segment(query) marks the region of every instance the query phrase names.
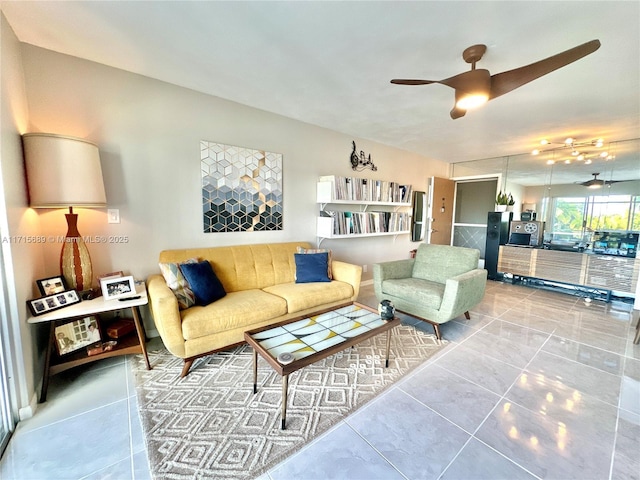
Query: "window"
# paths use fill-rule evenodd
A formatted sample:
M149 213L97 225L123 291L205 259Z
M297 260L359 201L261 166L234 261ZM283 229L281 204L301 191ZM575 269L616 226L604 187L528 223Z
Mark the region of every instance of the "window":
M634 195L611 195L609 196L570 197L557 197L553 199L552 208L552 226L551 231L554 240L580 241L591 232L604 230L611 231L640 231L640 196Z

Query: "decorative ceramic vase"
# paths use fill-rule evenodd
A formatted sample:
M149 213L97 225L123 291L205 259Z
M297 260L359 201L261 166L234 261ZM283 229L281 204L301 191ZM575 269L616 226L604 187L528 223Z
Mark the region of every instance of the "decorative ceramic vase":
M496 205L496 211L501 212L505 212L507 209L507 205Z
M81 292L90 288L92 280L92 266L88 248L79 233L77 227L77 223L78 215L73 213L65 214L68 226L68 229L61 252L60 265L62 273L69 287Z

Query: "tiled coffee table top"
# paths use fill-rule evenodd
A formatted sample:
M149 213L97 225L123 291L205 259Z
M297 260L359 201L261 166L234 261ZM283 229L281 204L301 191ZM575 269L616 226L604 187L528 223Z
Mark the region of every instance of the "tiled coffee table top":
M372 330L387 323L389 321L381 319L380 315L369 310L356 305L351 305L341 308L252 334L253 339L274 358L284 352L290 353L298 360L329 348L346 340Z

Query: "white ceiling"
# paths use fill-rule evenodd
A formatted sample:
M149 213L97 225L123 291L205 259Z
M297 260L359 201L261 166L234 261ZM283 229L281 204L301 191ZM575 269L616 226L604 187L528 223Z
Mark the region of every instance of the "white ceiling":
M455 162L529 152L540 138L588 140L599 137L612 141L640 137L640 1L582 1L556 2L526 1L302 2L38 1L0 1L1 8L20 41L144 75L358 137L362 137L449 162ZM402 86L389 84L391 78L417 78L441 80L469 69L460 55L467 46L484 42L489 49L477 66L496 74L536 61L597 38L603 45L593 54L494 100L456 121L448 117L454 101L454 90L442 85ZM637 148L630 167L615 170L640 179Z

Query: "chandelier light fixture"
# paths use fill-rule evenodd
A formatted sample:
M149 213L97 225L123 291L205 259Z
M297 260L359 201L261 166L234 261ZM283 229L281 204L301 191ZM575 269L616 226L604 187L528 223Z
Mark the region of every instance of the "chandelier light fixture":
M576 161L583 162L587 165L592 164L594 160L599 159L606 161L612 160L616 157L603 149L605 143L602 138L595 139L587 141L578 141L572 137L568 137L562 142L553 142L543 138L539 143L541 145L530 153L535 156L547 152L553 152L553 158L546 161L547 165L553 165L556 161L555 157L557 152L559 159L566 164L570 164Z

